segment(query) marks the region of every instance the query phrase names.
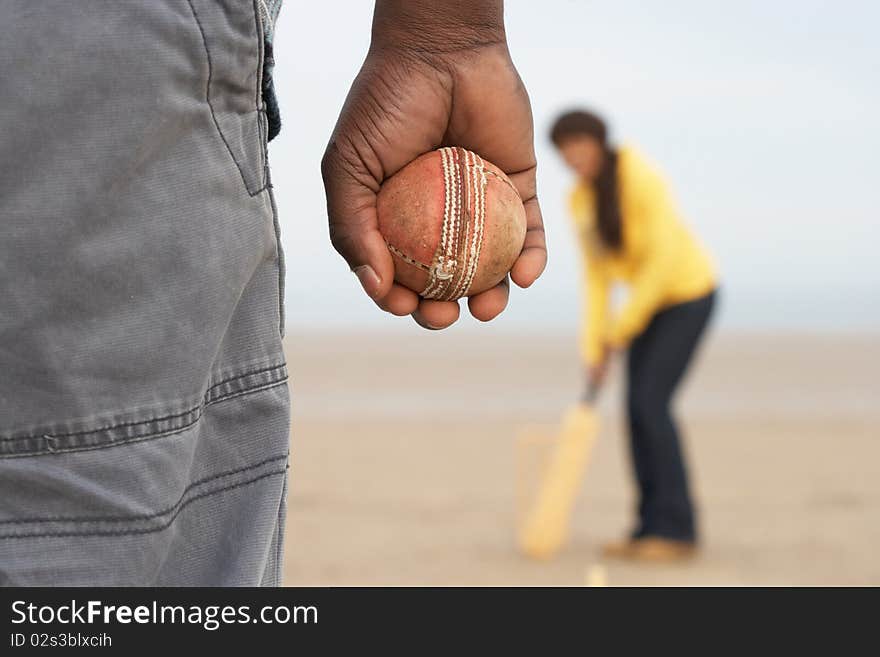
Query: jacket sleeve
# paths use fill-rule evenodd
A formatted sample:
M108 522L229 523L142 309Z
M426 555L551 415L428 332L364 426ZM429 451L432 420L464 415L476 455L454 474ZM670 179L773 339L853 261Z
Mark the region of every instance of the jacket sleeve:
M673 201L662 178L652 171L646 171L635 180L639 186L635 208L640 216L629 219L637 221L642 245L639 267L631 285L629 297L611 324L608 334L610 345L616 348L622 348L645 329L662 302L667 280L673 270L681 243L681 236L678 232Z
M580 190L576 187L569 196L569 207L572 226L579 249L581 269L581 279L582 315L580 326L579 349L584 362L589 365L596 365L601 357L606 337L606 331L608 324L609 282L598 257L590 252L587 241L584 237L586 208L584 199L578 196Z
M597 259L588 256L586 248L582 247L582 259L583 281L581 286L583 299L582 300L583 316L581 321L580 350L584 362L588 365L597 365L601 359L606 336L608 321L609 289L609 281Z

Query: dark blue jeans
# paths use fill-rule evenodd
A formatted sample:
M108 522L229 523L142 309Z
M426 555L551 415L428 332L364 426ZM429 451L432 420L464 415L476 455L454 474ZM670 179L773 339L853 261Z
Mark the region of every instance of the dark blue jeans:
M687 473L679 430L671 410L673 396L703 335L715 303L716 295L714 291L699 299L669 307L656 314L650 324L631 344L628 356L628 393L627 400L632 458L639 490L638 523L633 533L634 537L655 536L688 541L696 540L695 512L689 489Z

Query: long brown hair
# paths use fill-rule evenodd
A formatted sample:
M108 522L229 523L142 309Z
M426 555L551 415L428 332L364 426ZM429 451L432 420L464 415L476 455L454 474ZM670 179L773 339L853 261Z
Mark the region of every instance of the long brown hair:
M596 114L582 110L568 111L558 117L552 126L550 138L557 147L569 137L587 136L596 139L602 147L604 156L602 169L593 184L596 195L597 207L597 227L601 241L607 247L613 250L619 250L623 240L617 180L617 151L608 143L608 131L605 122Z

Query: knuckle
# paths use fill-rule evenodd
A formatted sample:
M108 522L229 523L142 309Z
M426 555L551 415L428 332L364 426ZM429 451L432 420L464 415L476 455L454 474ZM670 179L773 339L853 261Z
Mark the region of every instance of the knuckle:
M321 160L320 167L322 178L325 184L331 181L334 174L338 169L338 156L335 144L332 140L326 148Z
M342 182L348 183L377 192L382 178L381 173L381 166L376 162L370 162L376 159L368 145L359 146L355 140L344 138L335 137L329 142L321 161L321 172L325 187L332 187L336 184Z
M329 229L329 235L331 243L335 250L341 254L348 250L351 240L345 229L338 222L330 220Z

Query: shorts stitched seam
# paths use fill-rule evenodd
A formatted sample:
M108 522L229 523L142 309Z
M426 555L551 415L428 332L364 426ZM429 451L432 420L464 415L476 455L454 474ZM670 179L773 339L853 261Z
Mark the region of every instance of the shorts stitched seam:
M42 456L58 453L70 453L100 450L125 445L130 445L171 436L182 433L194 425L188 425L183 427L156 434L150 434L94 445L76 446L68 448L57 449L53 452L45 449L26 452L11 452L4 454L0 454L0 459ZM277 387L286 383L288 379L284 378L273 384L240 393L234 396L243 396L250 393ZM225 401L229 397L224 397L221 401Z
M142 441L146 439L157 438L184 431L197 424L203 415L205 407L233 398L257 392L283 384L288 380L285 364L280 364L272 367L245 373L225 380L209 388L204 395L201 403L183 412L134 422L127 422L99 428L59 434L42 433L0 438L0 448L5 444L43 439L47 444L46 448L24 452L17 452L14 446L7 448L0 458L58 453L102 448ZM173 419L186 417L188 415L194 415L193 419L182 425L161 430L148 431L144 433L107 439L96 444L77 444L76 438L110 432L127 428L166 422ZM227 385L261 374L271 379L212 397L211 392L221 385ZM56 439L74 439L69 446L55 446ZM276 371L279 376L274 378Z
M277 364L244 373L228 377L210 386L207 391L208 395L215 389L221 386L244 377L252 376L268 372L285 367L285 364Z
M187 498L187 494L194 488L216 480L249 471L289 457L287 452L250 465L222 472L191 482L183 491L175 503L159 511L147 514L135 514L127 516L51 516L19 518L0 520L0 525L10 525L65 522L74 523L102 523L139 521L148 520L172 513Z
M71 437L128 427L164 421L181 417L194 413L209 403L220 401L226 398L228 394L202 402L187 410L178 413L137 421L121 423L93 429L61 433L43 433L12 437L0 437L0 442L13 442L31 439L44 438L48 436L55 438ZM205 395L207 399L213 390L222 385L251 376L272 371L285 367L284 363L277 365L233 376L209 387ZM191 423L184 426L191 426Z
M95 433L117 429L170 420L182 417L196 412L202 407L202 403L185 411L177 413L144 420L121 423L100 428L61 433L44 433L21 436L5 437L0 438L0 442L13 442L50 437L51 438L64 438ZM184 426L190 426L190 424Z
M281 232L276 200L274 196L272 183L271 172L267 167L266 175L269 201L271 205L276 246L276 264L278 279L278 288L279 334L284 338L285 330L285 312L284 303L285 281L285 262L283 249L281 241Z
M274 582L276 586L281 584L283 576L282 568L283 558L284 525L285 521L285 516L283 512L285 508L285 500L287 493L287 482L285 481L282 487L281 499L279 503L279 507L276 519L277 542L275 547L276 551Z
M254 478L202 493L194 496L186 500L167 521L154 527L120 530L74 531L36 532L0 535L0 540L5 539L49 537L92 536L118 536L148 534L158 532L168 528L185 508L190 504L200 499L249 485L272 476L282 475L286 473L288 467L278 470L274 470L260 475Z

